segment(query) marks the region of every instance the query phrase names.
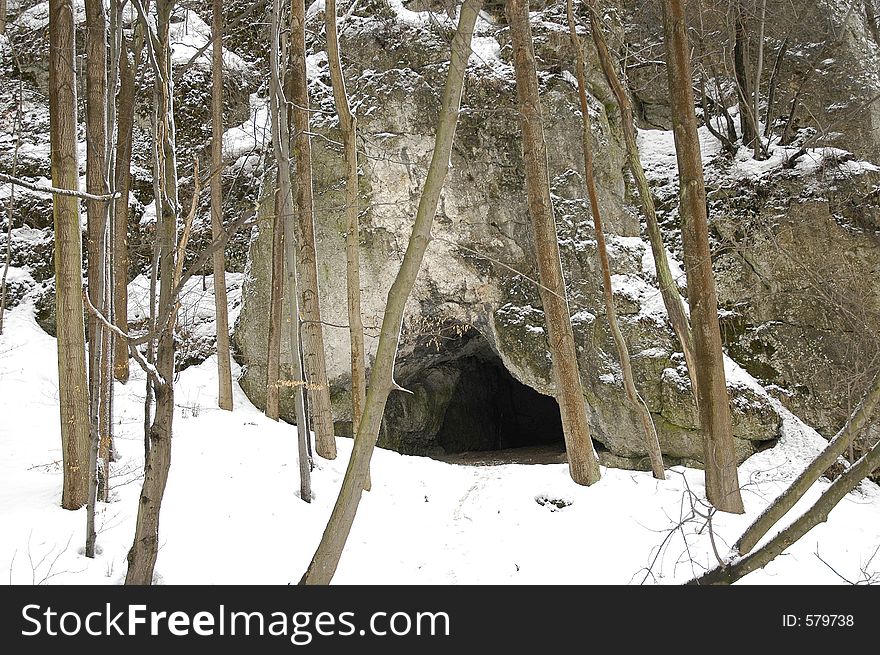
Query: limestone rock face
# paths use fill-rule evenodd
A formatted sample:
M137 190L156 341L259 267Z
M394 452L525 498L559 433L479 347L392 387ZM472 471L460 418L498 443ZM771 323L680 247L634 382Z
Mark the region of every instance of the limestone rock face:
M479 444L454 443L454 433L485 429L464 424L460 404L483 394L497 401L491 411L502 413L500 390L519 400L514 405L542 404L530 393L553 394L524 188L514 84L504 23L485 20L478 26L451 166L434 225L433 237L408 306L396 368L396 380L413 394L391 394L380 442L406 453L429 453L480 448ZM452 23L429 14L392 12L390 17L358 16L344 35L349 90L358 109L361 150L361 273L368 356L374 354L385 298L401 261L432 150L438 101L444 78ZM641 429L623 394L616 354L605 322L594 236L582 179L581 126L567 34L558 8L549 8L534 21L548 151L559 236L581 371L595 438L604 445L606 461L633 466L646 466ZM591 65L590 88L599 193L610 241L614 286L641 393L656 417L663 447L673 462L699 462L702 448L688 388L668 372L680 363L640 232L637 215L628 207L621 134L613 100L597 65ZM331 113L316 115L313 138L319 268L326 349L338 432L350 433L349 350L346 312L342 159L333 117L326 58L319 54L310 56L312 103ZM264 404L269 261L273 210L270 188L263 192L249 254L242 312L235 330L236 357L245 364L241 385L257 405ZM731 403L737 417L738 454L743 458L777 435L778 419L765 397L745 395L734 385ZM282 415L292 421L292 402L282 400ZM289 358L283 343L282 362Z
M756 377L785 389L779 397L790 409L830 437L840 428L880 366L878 336L880 328L880 201L877 196L880 171L852 175L832 164L810 187L802 188L802 182L790 180L767 181L761 194L767 197L749 211L747 201L740 210L718 215L713 225L724 246L715 261L721 303L728 311L723 321L725 339L731 354Z

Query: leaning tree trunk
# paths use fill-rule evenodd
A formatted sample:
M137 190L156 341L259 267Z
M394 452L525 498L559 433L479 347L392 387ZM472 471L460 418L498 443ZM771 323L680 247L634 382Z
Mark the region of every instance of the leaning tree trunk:
M139 34L134 37L136 41L126 39L119 59L120 73L120 85L117 108L117 125L118 135L116 145L115 184L118 195L115 201L113 238L114 296L113 304L115 324L124 332L128 333L128 300L127 289L129 270L128 235L128 208L131 185L131 166L137 71L141 54L142 38L139 25L136 30ZM117 335L114 339L114 376L118 380L125 383L129 377L129 359L127 342ZM134 58L129 61L129 50Z
M765 566L816 526L827 521L829 514L845 496L856 488L863 480L880 467L880 441L861 458L832 483L813 505L787 527L779 532L764 545L744 557L737 557L709 571L688 583L698 585L721 584L732 584L746 575Z
M512 44L523 145L526 187L540 281L540 294L544 311L557 401L559 405L571 477L578 484L591 485L600 479L599 462L592 443L577 358L561 262L551 195L532 34L529 22L529 4L527 0L511 0L505 4Z
M359 235L358 216L359 212L358 163L356 140L356 119L351 110L342 69L339 48L335 0L327 0L325 14L328 58L334 97L344 145L346 178L345 206L346 220L347 300L350 332L351 352L353 423L353 433L356 433L366 395L365 356L364 334L361 305L359 258Z
M845 453L868 422L880 401L880 373L877 374L868 390L845 424L825 448L801 473L754 521L743 533L734 546L734 551L741 556L749 553L766 533L786 514L821 476L830 467Z
M695 357L692 331L682 298L678 291L677 283L671 272L651 190L639 157L632 106L627 93L617 73L607 44L594 0L589 0L589 15L592 35L604 74L616 98L621 115L621 123L626 150L626 159L628 167L634 177L646 223L646 228L655 264L657 283L672 327L680 343L691 382L693 394L696 399Z
M653 421L645 403L636 389L628 348L618 322L612 287L611 270L605 239L594 175L593 139L586 85L586 67L582 44L577 32L573 9L573 0L567 0L567 17L571 42L576 54L576 70L583 129L582 142L585 167L585 181L588 192L597 244L597 250L603 277L603 296L607 319L618 353L626 396L634 412L638 415L643 427L646 449L648 453L654 478L665 479L664 463Z
M300 279L301 306L303 317L303 352L308 385L309 399L317 453L326 459L334 459L336 455L335 439L321 317L314 222L309 103L308 83L306 71L305 0L291 0L291 32L290 43L289 98L293 120L293 162L296 172L294 195L296 222L296 240L299 248L298 271Z
M458 27L452 43L450 63L442 95L434 149L408 245L399 271L389 291L375 359L371 371L364 411L354 441L353 449L340 492L318 547L299 584L329 584L336 570L353 523L368 474L370 460L378 435L388 395L396 386L393 374L406 302L413 288L426 250L431 239L431 229L450 162L451 151L458 119L462 93L473 31L482 4L481 0L465 0L460 13Z
M128 556L127 584L144 585L151 584L158 552L159 516L171 462L171 443L174 408L174 330L176 314L173 290L175 284L177 221L179 207L176 165L173 93L169 28L175 0L158 0L156 4L157 27L156 48L156 88L159 105L158 138L159 169L156 173L159 182L157 238L159 247L159 275L161 280L157 316L169 318L159 329L155 368L159 379L154 381L155 411L149 434L150 441L138 511L134 541Z
M82 246L78 198L55 194L53 200L55 247L56 304L56 322L63 471L62 508L78 509L87 503L90 432L84 325L84 307L82 293ZM72 0L50 0L49 101L52 183L58 188L78 190L77 136L76 131L75 16Z
M744 512L739 486L717 308L717 300L709 241L706 197L692 86L690 57L684 14L683 0L664 0L663 12L669 93L679 176L679 211L696 359L695 365L697 406L704 439L704 458L707 498L718 510L736 513Z
M347 305L350 337L352 393L352 435L357 433L366 395L366 374L364 332L362 317L360 281L358 160L356 138L356 118L351 111L340 58L335 0L327 0L325 10L325 26L328 60L333 91L342 134L346 176L345 205L346 227L346 265ZM370 485L368 477L367 490Z
M221 236L223 225L221 170L222 165L223 109L222 35L223 31L223 8L221 0L213 0L212 32L213 43L212 58L212 123L211 166L211 209L212 237L215 241ZM219 385L218 394L218 404L221 409L232 411L233 407L228 307L225 274L225 255L223 249L217 249L213 256L213 276L216 322L216 341Z

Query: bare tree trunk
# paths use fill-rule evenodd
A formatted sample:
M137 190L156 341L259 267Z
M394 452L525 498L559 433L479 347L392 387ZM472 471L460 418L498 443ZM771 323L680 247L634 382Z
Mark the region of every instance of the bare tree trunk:
M0 334L3 333L6 302L8 272L11 265L13 224L16 184L10 182L10 191L6 206L7 211L6 242L2 279L0 279ZM15 50L10 42L9 46L14 60L19 71L19 79L17 87L16 104L12 133L15 137L15 144L13 148L11 173L14 178L17 174L19 147L21 140L19 136L22 122L23 78Z
M768 506L743 533L734 546L734 551L742 555L749 553L766 533L786 514L821 476L841 456L845 453L861 430L865 427L880 401L880 374L878 374L846 423L825 448L785 490L785 491Z
M55 195L53 201L55 242L56 320L63 469L62 508L77 509L87 503L90 432L88 391L83 320L81 231L78 198ZM78 189L78 169L76 131L75 16L72 0L50 0L49 96L52 178L53 186L68 189Z
M680 343L691 382L693 394L696 399L695 359L693 335L683 301L676 282L671 272L651 190L639 157L631 102L614 66L613 59L607 45L594 0L589 0L591 31L605 76L617 100L621 115L621 122L627 154L627 165L635 180L642 208L646 221L646 227L656 271L657 283L672 327Z
M754 123L756 137L754 143L754 158L757 160L765 159L763 143L760 137L760 127L758 123L758 119L760 115L760 92L763 69L766 16L767 0L762 0L760 20L759 24L758 47L754 92L754 102L752 114L752 119Z
M107 29L103 0L85 0L87 89L86 108L86 141L87 149L86 178L87 192L96 195L109 194L107 155L108 149L107 126ZM105 442L109 448L109 418L106 411L109 400L109 381L105 374L108 353L105 348L108 338L104 325L89 315L89 366L92 437L89 470L89 498L87 520L86 556L94 557L95 536L94 523L94 505L98 497L98 478L99 470L106 483L107 470L100 471L99 454ZM91 200L87 202L88 260L88 290L91 303L103 313L107 314L105 290L107 255L107 232L110 203Z
M127 288L129 272L128 233L128 209L131 184L131 165L137 69L139 65L142 45L142 28L138 25L135 29L137 33L133 41L126 40L120 58L120 88L118 98L118 136L116 145L115 184L119 197L115 200L113 240L114 270L114 322L124 332L128 333L128 301ZM114 342L114 374L117 381L126 382L129 377L129 359L127 342L116 336ZM129 61L129 51L134 56Z
M155 40L156 86L159 109L158 133L159 167L158 172L160 192L157 198L157 239L159 247L159 276L161 281L157 314L170 317L159 333L156 354L156 369L159 379L154 381L155 412L150 429L150 445L138 510L134 541L128 556L126 584L143 585L151 584L158 552L159 516L171 461L171 443L174 408L174 330L176 314L173 293L176 262L176 236L179 208L176 164L174 111L171 74L171 45L169 37L170 20L176 0L156 0L157 36Z
M220 237L223 228L222 193L223 84L222 57L223 11L222 0L213 0L212 36L213 40L212 63L212 101L211 196L212 238L216 239ZM219 386L218 395L218 404L221 409L232 411L233 407L228 307L225 274L225 254L223 249L218 249L213 255L213 275L216 322L216 338Z
M827 521L829 514L846 495L857 487L860 482L880 467L880 441L861 458L841 475L819 498L816 502L797 519L778 533L764 545L744 557L738 557L719 566L692 580L689 584L705 585L714 584L732 584L749 573L765 566L820 523Z
M571 477L578 484L591 485L600 479L599 463L591 440L585 400L581 383L558 244L555 220L550 192L550 184L531 29L529 23L529 4L527 0L510 0L505 6L511 36L523 146L526 187L540 281L540 292L545 318L556 396L560 409Z
M327 374L320 306L314 221L312 175L308 82L306 73L305 8L304 0L291 0L290 66L288 79L290 88L289 98L293 120L293 161L296 172L294 195L297 233L296 237L299 253L297 270L300 276L301 309L303 316L303 351L317 453L328 460L337 457L329 385Z
M366 396L366 374L364 332L362 317L360 281L358 160L356 138L356 117L352 114L345 83L339 49L335 0L327 0L325 10L325 25L328 60L335 103L342 133L346 173L345 211L346 215L346 241L347 303L351 350L352 405L352 435L357 432ZM368 476L366 490L370 487Z
M7 0L0 0L0 35L5 33L7 18Z
M481 0L465 0L461 9L458 26L451 47L450 63L442 95L434 149L409 242L399 271L389 291L375 359L371 371L364 411L354 441L353 449L339 495L318 547L299 584L329 584L335 573L354 520L369 470L369 463L378 435L388 395L397 386L393 379L394 365L406 303L414 284L431 237L431 228L449 165L474 27L482 4Z
M696 359L696 387L700 424L704 437L704 458L707 498L720 511L739 513L744 511L739 487L728 395L726 387L722 346L717 310L717 299L709 244L706 196L694 104L689 48L682 0L664 0L663 9L669 90L680 186L679 211Z
M300 496L306 502L311 502L311 459L308 452L309 430L305 404L306 391L303 370L301 346L299 296L297 285L297 252L294 227L290 150L289 143L290 135L286 102L283 92L281 65L282 56L281 35L281 0L273 0L272 12L270 58L270 100L273 150L278 167L278 186L275 196L275 214L283 217L283 245L286 274L285 304L288 309L288 328L292 373L292 390L296 415L299 469L300 475Z
M775 101L775 96L778 83L778 76L787 50L790 37L786 36L778 50L768 84L767 102L767 106L765 114L765 120L764 137L768 139L772 130L773 114L772 114Z
M639 417L644 430L645 446L649 456L654 477L658 479L665 479L664 464L654 424L646 405L636 389L627 345L618 323L612 287L611 272L594 178L592 132L586 86L586 67L582 44L577 32L573 9L573 0L567 0L567 16L571 42L576 54L576 70L583 127L582 142L585 166L585 180L590 202L597 244L597 249L603 276L603 296L608 324L617 348L626 395L633 409Z
M265 415L271 419L277 421L280 415L279 405L280 389L280 358L282 319L282 314L284 231L285 216L281 213L285 208L276 190L275 203L275 213L273 221L273 235L271 255L271 274L268 331L266 377L266 404Z
M752 147L757 137L757 129L755 125L755 117L752 113L752 95L750 71L751 66L750 61L748 35L744 24L741 0L737 0L734 8L735 18L734 68L737 85L739 100L740 119L743 145Z

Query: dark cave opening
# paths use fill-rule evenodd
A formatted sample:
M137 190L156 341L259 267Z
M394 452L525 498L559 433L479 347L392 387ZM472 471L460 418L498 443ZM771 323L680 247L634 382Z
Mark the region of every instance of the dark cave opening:
M543 395L518 381L507 371L499 357L486 345L477 351L449 362L445 366L455 369L457 376L443 419L435 438L437 444L448 454L468 452L502 450L564 443L558 404L553 397Z

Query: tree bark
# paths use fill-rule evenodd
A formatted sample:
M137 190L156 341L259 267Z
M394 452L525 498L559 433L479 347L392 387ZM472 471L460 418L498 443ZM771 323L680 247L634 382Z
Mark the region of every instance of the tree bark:
M757 160L765 159L763 143L760 137L760 127L758 123L758 119L760 115L760 97L761 81L763 72L764 50L767 0L762 0L761 11L759 26L757 62L756 66L754 92L754 101L752 115L755 130L754 149L754 158Z
M707 498L720 511L739 513L744 512L739 486L717 308L717 300L709 241L706 197L692 86L690 56L684 16L683 0L664 0L663 11L669 92L679 177L679 211L696 359L695 366L697 405L704 438L704 458Z
M285 218L281 213L285 208L276 191L275 204L275 212L273 223L271 258L271 269L266 374L266 416L275 421L279 419L281 337L282 325L283 264L284 244L284 228Z
M302 361L300 323L299 296L297 285L297 252L294 234L292 206L293 206L288 116L281 78L281 0L273 0L272 12L270 58L270 101L273 149L278 168L278 184L275 198L276 216L283 216L283 244L286 279L284 296L287 316L292 375L291 386L296 414L298 454L300 479L300 497L306 502L311 502L311 459L309 455L309 427L306 412L305 396L306 392Z
M868 422L880 401L880 374L878 374L854 411L845 424L825 448L805 469L753 522L745 531L734 546L734 552L743 555L749 553L766 533L786 514L821 476L829 468L845 453L856 437Z
M352 410L352 435L357 432L366 396L366 373L364 331L362 317L360 281L358 160L356 139L357 133L356 117L352 114L345 83L339 48L335 0L327 0L325 10L325 26L328 59L335 104L342 134L346 175L345 205L346 227L346 266L347 304L351 350ZM371 486L368 477L367 490Z
M107 28L103 0L85 0L86 24L86 143L87 147L86 178L87 192L94 195L109 195L107 156ZM89 470L89 495L85 555L94 558L95 535L94 526L94 507L97 497L99 466L99 453L106 442L109 451L109 418L106 414L110 381L105 374L108 353L105 348L107 337L103 324L89 315L89 373L91 425L92 429ZM106 315L105 291L107 256L107 233L110 202L89 200L87 204L88 266L88 292L92 304ZM106 487L107 471L101 472ZM102 463L109 468L109 461Z
M223 13L222 0L213 0L212 34L213 40L212 63L212 95L211 204L212 239L220 238L223 228L222 190L223 85L222 39L223 29ZM213 276L216 322L216 336L219 388L218 393L218 404L221 409L232 411L233 407L228 307L225 273L225 249L217 249L213 256Z
M749 46L748 35L744 24L741 0L737 0L734 8L735 16L734 70L738 90L740 118L743 146L752 147L757 137L757 129L755 125L755 117L752 113L752 96Z
M582 44L577 32L573 9L573 0L567 0L567 17L571 42L576 54L576 70L583 129L582 142L585 167L585 181L589 198L597 244L597 250L603 277L603 296L607 319L618 353L626 396L633 410L638 416L644 430L645 446L649 456L654 477L658 479L665 479L664 463L653 421L643 400L636 389L627 344L619 326L613 295L610 262L608 257L601 214L599 207L594 175L592 132L586 85L586 67Z
M529 22L529 5L527 0L511 0L505 4L512 45L522 137L526 187L540 281L540 292L545 318L556 396L560 409L571 477L578 484L591 485L600 479L599 463L591 440L585 400L579 374L576 351L559 251L555 220L550 192L550 184L531 28Z
M765 566L820 523L826 522L830 513L847 494L852 491L868 476L880 466L880 441L861 458L838 478L819 498L815 503L790 525L778 533L763 546L746 556L724 563L688 583L695 585L724 584L732 584L746 575Z
M305 7L304 0L291 0L290 68L288 77L290 88L289 97L293 119L293 162L296 172L294 191L294 209L296 217L296 239L299 249L298 270L300 277L301 306L303 317L303 351L316 449L317 453L327 459L336 459L336 448L329 385L327 374L320 306L313 204L313 199L308 81L306 72Z
M785 55L786 54L790 37L786 35L777 52L774 64L768 84L767 101L765 116L764 138L768 138L772 132L773 112L773 107L775 103L775 96L778 82L778 78Z
M145 468L144 480L139 502L134 541L128 556L126 584L141 585L151 584L158 552L159 516L171 462L171 444L174 409L174 331L176 312L173 308L176 302L173 291L175 285L177 221L179 210L176 157L173 91L171 76L171 45L169 37L170 20L176 0L156 0L157 33L155 54L158 67L156 71L156 87L159 110L158 133L159 169L156 173L159 179L157 240L159 248L159 276L161 281L157 314L170 317L159 334L156 352L156 369L160 380L154 382L155 412L150 429L150 446Z
M299 584L329 584L336 570L355 517L369 469L369 463L378 435L388 395L397 386L393 379L394 366L406 303L414 284L431 237L431 229L450 162L451 151L458 118L473 30L482 4L481 0L464 0L457 28L451 47L450 63L442 95L434 149L408 245L399 271L389 291L375 359L371 371L364 410L340 492L321 541Z
M589 12L591 31L603 71L617 101L621 114L621 122L626 150L626 163L635 180L642 208L646 221L646 227L656 271L657 283L672 327L680 343L690 379L693 393L696 399L695 357L692 331L682 298L679 293L677 283L671 272L651 190L639 157L632 106L627 93L618 75L604 35L602 26L594 0L589 0Z
M82 253L79 202L75 197L55 195L53 201L55 243L56 321L63 470L62 508L77 509L86 504L88 497L88 477L90 433L82 288ZM54 186L74 190L78 188L78 169L76 131L75 16L72 0L50 0L49 100L52 180Z
M124 332L128 333L128 301L127 288L129 273L128 230L128 214L131 183L131 166L137 70L139 65L143 36L134 36L140 44L136 46L135 41L125 40L120 59L120 86L117 109L118 117L117 123L118 135L116 146L115 183L119 196L115 199L113 242L114 266L114 322ZM114 337L114 377L121 382L127 382L130 373L129 364L128 346L124 339ZM134 57L129 61L129 51ZM136 32L143 29L138 26Z

